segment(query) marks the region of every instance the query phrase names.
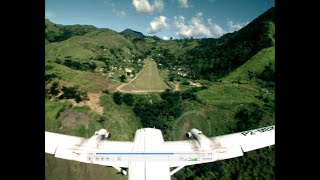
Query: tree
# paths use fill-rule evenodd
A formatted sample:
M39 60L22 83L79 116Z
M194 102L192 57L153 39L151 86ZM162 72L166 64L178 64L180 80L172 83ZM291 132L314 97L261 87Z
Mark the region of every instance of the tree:
M67 87L63 86L61 90L63 91L64 97L64 98L69 99L75 98L79 98L80 97L76 97L78 93L77 92L77 91L79 87L80 86Z
M121 105L122 104L122 100L121 93L117 91L117 93L116 91L113 95L113 99L116 104Z
M51 94L54 96L58 95L59 91L58 89L59 83L58 82L54 82L51 87L50 90Z
M196 100L197 98L195 94L193 94L193 92L189 90L189 91L182 92L181 94L181 98L184 100L188 99L192 100Z
M82 102L82 99L80 95L79 94L75 94L77 95L74 95L75 100L78 104L81 100Z
M254 128L256 124L258 124L262 118L264 114L264 113L263 109L259 106L255 104L249 104L249 106L238 111L235 115L235 119L237 119L238 120L236 124L236 131L243 131Z
M165 91L160 94L161 98L171 104L175 104L179 102L180 98L180 92L173 92L169 89L166 89Z
M132 106L134 102L133 95L131 94L124 94L123 97L123 102L128 105L131 106Z
M275 72L273 66L272 62L271 64L270 62L269 64L265 66L263 72L262 70L261 74L258 75L258 78L264 80L264 81L273 82L275 81Z
M125 75L121 75L120 77L120 81L123 82L125 82L126 78L126 76Z
M102 115L98 117L100 118L97 119L97 122L102 123L107 119Z
M190 82L187 80L183 80L181 83L181 85L190 85Z

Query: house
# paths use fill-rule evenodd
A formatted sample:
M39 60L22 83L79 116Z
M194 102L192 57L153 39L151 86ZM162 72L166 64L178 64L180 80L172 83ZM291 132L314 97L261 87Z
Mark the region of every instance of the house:
M125 71L126 75L132 77L133 75L133 70L135 69L131 68L125 68Z

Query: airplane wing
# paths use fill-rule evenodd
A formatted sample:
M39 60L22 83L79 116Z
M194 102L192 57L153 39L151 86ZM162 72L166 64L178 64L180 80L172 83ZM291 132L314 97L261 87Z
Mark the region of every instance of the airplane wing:
M99 136L94 136L90 138L85 138L67 135L50 132L45 131L45 153L55 154L55 157L64 159L96 164L107 166L112 166L119 170L120 167L127 168L128 166L128 162L122 161L94 161L88 156L88 152L97 152L102 151L107 149L109 151L120 152L126 150L131 150L133 147L133 142L121 141L99 140L95 139Z
M200 164L205 163L242 156L244 151L246 152L261 148L270 146L275 144L275 125L267 127L245 131L237 133L213 137L206 138L210 141L210 149L201 147L198 140L194 139L190 140L178 141L167 141L162 144L161 148L163 151L174 152L188 152L196 154L207 153L212 153L208 158L197 161L170 161L170 167L181 167L189 165Z
M96 132L96 134L89 138L85 138L49 132L45 131L45 152L53 154L58 158L108 166L112 166L121 172L123 168L130 168L129 161L124 159L110 160L93 159L97 153L106 151L111 152L137 152L148 153L153 152L174 154L174 157L179 159L171 159L167 162L166 162L169 167L176 167L170 174L171 176L185 166L206 163L243 156L243 152L246 152L265 147L270 146L275 144L275 125L231 134L212 137L206 137L200 130L193 129L189 132L193 135L194 139L179 141L163 141L161 133L159 130L155 130L148 128L143 131L136 133L137 138L134 142L102 140L100 134ZM159 141L153 145L153 140L158 139L154 137L160 137ZM149 134L140 134L143 133L149 132ZM92 152L93 156L88 155ZM149 165L153 162L148 162Z

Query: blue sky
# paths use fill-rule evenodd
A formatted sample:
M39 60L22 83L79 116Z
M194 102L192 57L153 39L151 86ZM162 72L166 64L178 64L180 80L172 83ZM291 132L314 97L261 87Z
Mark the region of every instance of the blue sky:
M219 37L226 33L238 30L250 22L275 4L274 0L45 0L45 14L46 18L58 24L70 25L77 24L82 24L93 25L100 28L108 28L120 32L127 28L135 30L149 36L155 35L165 39L170 37L177 38L188 38Z

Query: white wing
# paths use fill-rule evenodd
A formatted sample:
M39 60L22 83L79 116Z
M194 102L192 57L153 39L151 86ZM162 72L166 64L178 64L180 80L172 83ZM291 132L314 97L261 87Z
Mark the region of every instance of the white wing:
M205 160L197 161L170 161L170 167L178 167L196 164L200 164L205 163L242 156L244 151L246 152L261 148L270 146L275 144L275 125L271 126L242 132L207 138L211 141L210 149L203 149L200 145L196 139L181 141L167 141L162 144L161 148L163 151L174 152L179 152L202 153L208 153L212 152L212 157Z
M273 145L275 144L275 125L252 130L244 131L243 132L226 135L219 136L210 138L212 142L213 141L217 141L222 145L220 146L227 147L233 146L235 145L240 146L243 152L246 152L254 150Z
M247 131L214 137L207 137L199 133L199 139L186 140L182 141L165 141L158 145L153 147L153 151L164 152L172 152L177 154L186 152L197 155L201 155L205 154L206 156L200 160L193 161L169 160L169 167L179 167L171 172L171 175L183 167L189 165L199 164L213 162L219 160L227 159L242 156L244 151L246 152L265 147L270 146L275 144L275 126L270 126L262 128ZM49 132L45 132L45 151L48 153L55 154L55 157L65 159L108 166L113 166L120 171L120 167L127 168L130 166L128 161L102 161L90 159L87 152L97 152L101 151L116 152L134 152L138 149L133 150L135 147L134 142L121 141L97 140L98 135L95 135L90 138L84 138L73 136L60 134ZM144 149L145 143L140 147ZM144 141L146 137L142 136L142 138ZM202 141L202 146L200 145L199 141ZM138 142L137 140L137 145L141 145Z
M88 152L97 152L105 150L112 152L130 151L133 147L133 143L124 141L114 141L104 140L96 141L96 135L91 138L84 138L73 136L49 132L45 131L45 153L55 154L55 157L65 159L78 161L87 163L100 164L98 165L112 166L118 169L121 167L128 168L128 162L122 161L91 161L94 159L89 159Z

